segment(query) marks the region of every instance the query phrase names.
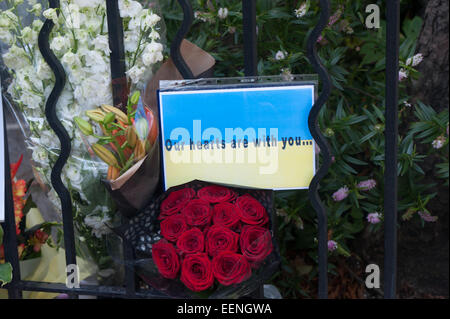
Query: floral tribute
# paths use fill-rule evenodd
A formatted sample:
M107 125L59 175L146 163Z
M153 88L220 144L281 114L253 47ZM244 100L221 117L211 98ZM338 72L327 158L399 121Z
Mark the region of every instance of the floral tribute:
M215 185L208 185L196 191L188 187L173 191L161 202L159 217L162 238L152 246L152 258L161 276L168 279L179 279L190 291L199 292L212 288L216 281L220 284L226 286L242 283L251 277L253 270L257 269L265 259L273 250L272 237L269 227L269 216L263 205L249 194L239 196L232 190L226 187Z
M18 248L17 246L19 260L26 260L39 257L41 253L41 246L47 243L51 245L52 243L50 236L51 227L57 225L54 223L44 223L30 229L25 229L25 219L30 207L31 200L26 199L27 188L27 184L25 180L15 178L23 159L22 155L18 161L18 162L10 164L11 179L13 198L17 240L18 242ZM5 262L4 244L0 244L0 264L4 264Z
M10 83L7 91L10 99L20 111L24 126L28 128L27 133L27 143L32 152L35 175L40 184L47 190L50 201L60 210L61 205L56 193L52 188L50 174L60 152L60 143L45 118L45 104L55 84L55 77L39 51L38 36L45 19L51 19L54 24L49 41L50 48L62 65L67 77L67 81L56 107L58 117L64 126L71 140L71 155L63 170L62 179L70 192L74 206L75 226L80 235L78 245L86 246L91 256L101 269L111 266L110 262L103 262L109 258L103 239L110 231L109 225L115 217L112 201L106 189L101 186L100 179L109 172L109 176L116 176L117 172L88 152L86 145L96 143L95 136L86 136L78 129L74 119L81 118L87 121L86 111L90 111L104 104L113 105L113 98L106 7L106 1L94 0L61 0L59 9L49 8L47 1L4 1L7 9L0 11L0 41L8 47L2 56L3 61L10 75ZM123 23L126 72L127 83L131 91L143 89L148 80L152 76L154 67L163 60L163 45L161 41L161 18L151 7L147 8L137 1L127 0L118 0L119 10ZM100 128L95 128L94 132L99 135L103 134ZM120 170L124 169L125 163L121 163Z

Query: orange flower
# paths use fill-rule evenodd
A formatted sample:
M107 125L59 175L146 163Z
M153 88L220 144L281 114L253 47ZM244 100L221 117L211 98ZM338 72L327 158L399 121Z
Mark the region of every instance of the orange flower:
M21 179L20 180L14 181L12 183L13 193L13 197L24 197L26 192L26 184L25 180Z
M26 193L26 183L24 179L16 180L15 177L17 172L21 164L23 159L23 155L21 155L19 161L10 165L11 176L12 188L14 204L14 208L16 228L16 234L20 233L19 225L24 215L22 211L24 207L25 201L23 198Z
M14 180L16 174L22 162L23 158L23 154L22 154L17 162L15 163L10 164L11 180Z

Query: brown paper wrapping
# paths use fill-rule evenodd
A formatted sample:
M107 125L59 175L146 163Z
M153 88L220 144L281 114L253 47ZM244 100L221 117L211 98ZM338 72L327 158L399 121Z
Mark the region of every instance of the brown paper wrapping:
M119 210L125 217L130 218L134 216L152 200L153 196L160 186L160 149L159 140L157 140L147 156L132 167L125 173L114 181L103 180L106 187L110 193ZM152 110L159 124L159 113L157 99L157 91L159 88L160 80L179 80L183 79L181 75L178 71L170 57L159 69L149 82L144 93L143 102L145 106ZM181 53L187 64L189 66L195 77L210 76L215 62L214 58L209 54L187 40L183 40L181 47Z

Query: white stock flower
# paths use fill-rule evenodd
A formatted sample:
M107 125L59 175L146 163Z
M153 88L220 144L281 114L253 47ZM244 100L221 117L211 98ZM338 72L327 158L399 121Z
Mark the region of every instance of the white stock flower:
M11 32L7 29L0 29L0 41L5 43L6 44L10 46L14 44L15 42L15 38L12 32Z
M41 164L45 164L48 160L48 153L44 148L40 146L37 146L32 148L32 160L36 163Z
M42 4L38 3L33 5L31 11L30 9L30 13L34 14L36 16L40 16L40 15L42 11Z
M108 72L110 68L109 64L108 64L100 53L96 51L90 50L84 50L81 54L84 58L85 62L85 66L89 67L90 73L95 74Z
M131 80L133 84L137 84L142 78L145 72L145 68L141 67L139 67L135 65L136 66L134 66L126 72L126 74Z
M104 1L102 0L73 0L74 4L78 5L80 9L81 8L95 8L100 5L104 3Z
M155 26L161 19L158 15L151 12L149 12L149 13L145 15L142 22L143 22L143 26L146 28L151 28Z
M119 0L119 5L120 15L122 18L126 17L130 17L132 18L136 16L140 13L142 9L142 5L139 2L130 0Z
M56 149L60 147L60 143L59 140L53 132L54 131L48 130L42 130L40 133L40 137L39 141L41 145L46 147L48 149Z
M106 56L109 56L111 51L109 45L109 41L107 36L103 35L98 35L93 41L94 46L96 50L103 52Z
M228 16L228 12L229 14L228 8L219 8L218 13L218 15L219 19L223 19L222 20L227 18Z
M134 31L125 31L124 34L124 41L125 51L130 52L135 52L137 49L139 38L139 33Z
M97 107L102 104L112 104L112 97L111 78L110 73L103 73L105 74L97 73L99 74L94 74L89 77L84 79L80 84L75 87L74 96L77 103L83 106L86 110L91 109Z
M101 26L102 26L101 22L98 18L94 17L91 18L85 19L83 28L84 27L86 29L87 33L91 33L90 34L95 36L95 35L100 33ZM106 24L107 23L104 23L104 27Z
M58 16L57 12L55 8L49 8L43 12L43 16L47 19L48 19L52 20L55 25L59 24L58 23Z
M71 4L73 3L66 5L62 6L62 11L64 15L65 19L65 26L68 28L72 29L76 29L80 28L80 15L79 6L76 4Z
M156 40L160 39L160 35L157 31L153 29L149 36L150 39L152 40Z
M139 31L140 29L145 30L149 28L153 28L161 19L158 15L153 13L152 11L148 9L144 9L132 19L130 21L128 25L128 29L131 30L135 30Z
M19 20L17 16L11 11L9 10L5 10L0 13L0 27L6 28L10 28L14 27L18 24Z
M26 108L37 109L35 108L40 108L43 102L43 100L42 96L40 96L28 91L22 91L20 98L20 100Z
M21 36L22 38L25 43L32 44L37 43L38 33L39 32L37 32L28 26L22 29Z
M69 37L59 36L54 38L53 39L50 44L50 49L54 51L67 51L70 47L71 45Z
M142 59L145 66L149 66L163 60L163 54L162 56L163 47L160 43L154 42L148 43L142 55Z
M66 52L61 59L62 64L70 68L76 68L81 66L81 61L79 56L70 51Z
M21 48L15 45L12 45L10 49L4 54L3 55L3 61L6 66L10 69L14 70L23 68L29 64L29 61L28 61L26 52Z
M42 21L37 19L38 20L34 20L31 25L33 29L34 30L38 32L40 31L43 25L43 22Z
M97 238L101 238L103 234L104 235L110 233L110 228L106 225L110 222L110 218L105 214L103 217L92 215L86 216L84 220L85 224L89 227L92 228L92 232Z
M70 182L72 186L79 189L83 180L82 170L81 167L75 164L69 164L65 170L65 173L66 177Z

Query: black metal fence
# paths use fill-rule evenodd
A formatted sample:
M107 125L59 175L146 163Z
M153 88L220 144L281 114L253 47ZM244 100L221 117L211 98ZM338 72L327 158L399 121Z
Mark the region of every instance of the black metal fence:
M397 230L397 188L398 78L399 22L400 0L386 0L386 19L387 23L386 38L386 115L385 144L385 201L384 205L385 227L384 298L396 298ZM165 296L152 290L142 290L137 288L134 272L126 267L123 287L82 285L78 288L68 288L65 284L27 281L21 280L15 228L15 220L9 168L9 159L5 124L5 207L4 240L6 261L13 265L13 280L6 286L10 298L22 298L22 291L36 291L56 293L66 293L74 299L79 295L90 295L123 298L162 298ZM319 0L321 11L319 19L307 42L307 57L319 76L321 84L321 92L309 115L309 128L322 153L323 162L312 181L309 190L310 200L318 216L319 298L327 298L328 285L327 276L327 211L318 194L318 189L321 179L326 175L331 164L331 152L326 140L319 130L317 119L320 110L327 100L332 89L330 79L326 69L322 65L316 51L315 45L330 16L330 0ZM39 47L45 59L55 74L56 84L46 103L46 118L61 142L61 153L51 173L51 183L61 200L66 260L67 265L76 263L74 232L71 197L61 179L61 171L69 156L71 147L69 136L56 115L55 107L66 80L63 68L50 49L48 39L54 23L50 20L46 20L39 35ZM257 76L257 47L256 0L242 0L245 76ZM121 21L118 12L118 0L106 0L110 34L111 64L113 78L119 78L125 73L119 60L123 51ZM181 42L188 32L193 20L193 12L189 0L178 0L184 12L184 19L171 47L171 56L176 66L185 79L193 78L192 72L181 55L180 48ZM132 249L124 245L124 260L133 259ZM50 7L59 7L59 0L49 0Z

